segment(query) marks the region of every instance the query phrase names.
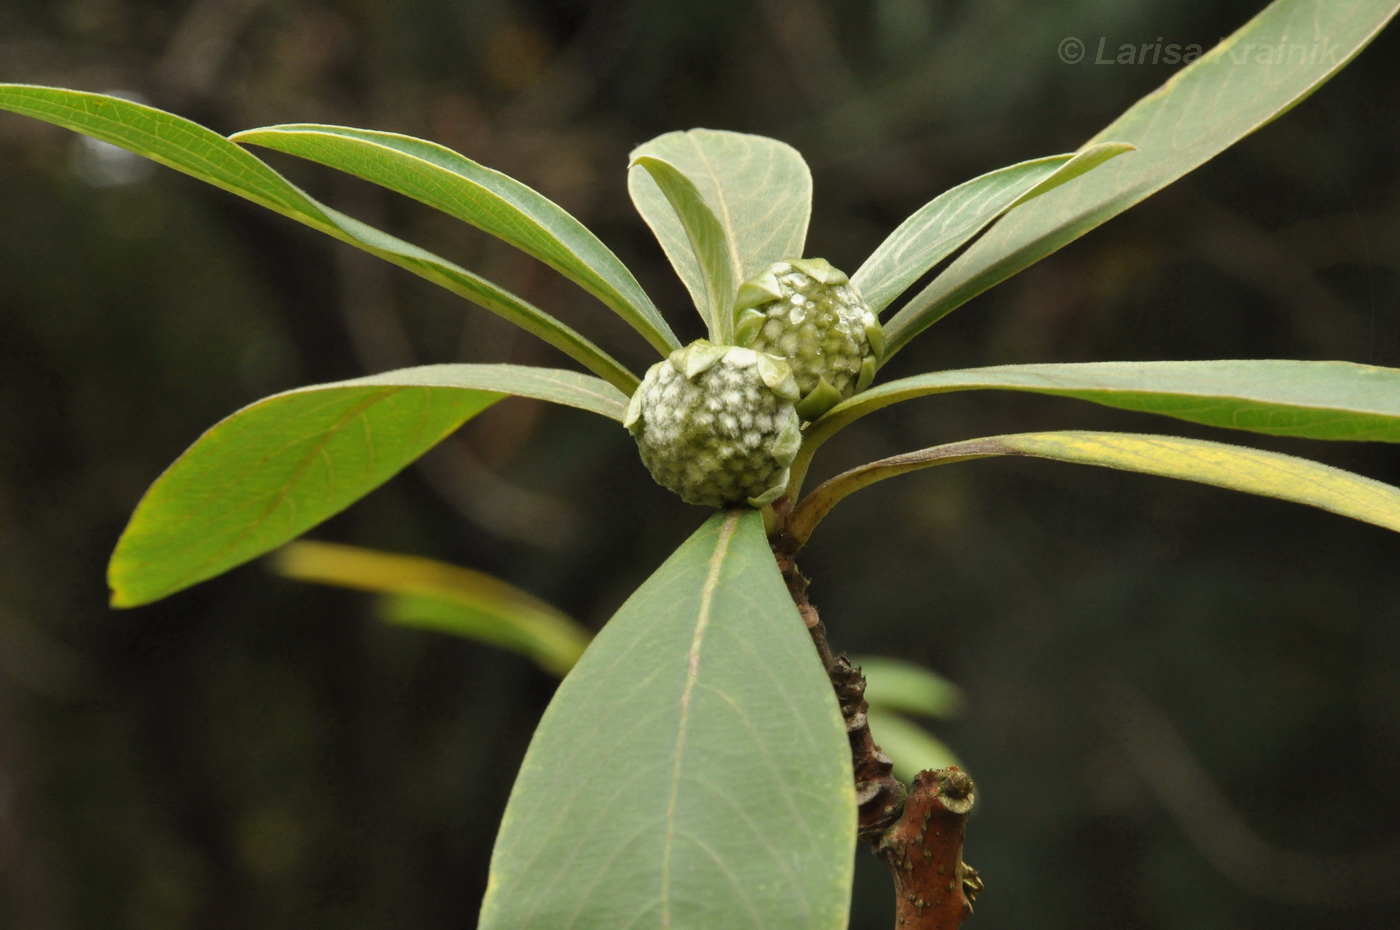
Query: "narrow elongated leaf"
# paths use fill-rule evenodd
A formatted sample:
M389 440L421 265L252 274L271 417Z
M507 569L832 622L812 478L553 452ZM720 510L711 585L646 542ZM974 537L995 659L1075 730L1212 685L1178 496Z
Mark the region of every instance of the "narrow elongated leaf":
M142 499L118 543L107 572L114 606L127 607L148 603L223 572L278 547L372 491L475 415L510 393L586 409L621 421L626 397L602 380L572 372L515 365L430 365L290 391L258 401L217 423L159 477Z
M1315 439L1400 442L1400 370L1338 361L1251 360L1171 362L1033 364L928 373L878 385L838 405L813 425L791 469L793 488L800 488L815 451L832 435L859 418L894 403L933 394L976 389L1010 390L1071 397L1120 408L1163 415L1219 427Z
M927 271L1007 210L1025 193L1056 172L1073 157L1068 154L1041 158L1004 167L967 181L944 192L905 219L877 248L850 278L877 315Z
M921 714L948 719L955 717L960 713L965 700L961 690L946 679L916 664L894 659L873 657L852 657L850 661L860 668L866 680L865 698L872 705L895 711Z
M788 524L788 533L800 545L835 504L857 490L884 479L932 466L1001 455L1017 455L1105 467L1180 479L1308 505L1400 532L1400 489L1350 472L1292 456L1219 443L1166 436L1103 432L1066 431L1005 435L954 443L887 458L847 471L818 487L794 509Z
M873 706L866 713L872 736L879 747L893 762L893 775L908 783L921 771L963 765L949 747L922 728L899 714Z
M1138 151L1009 213L898 313L886 327L890 355L919 332L966 301L1068 243L1184 175L1291 108L1338 71L1375 37L1400 8L1396 0L1276 0L1225 41L1177 73L1094 137L1093 142L1113 140L1133 144Z
M554 607L507 582L478 571L425 558L383 552L351 546L306 540L290 543L275 553L272 567L285 578L381 593L380 613L387 621L478 640L529 656L548 672L562 677L581 656L591 637L588 630Z
M312 199L250 153L205 127L158 109L107 95L30 85L0 84L0 108L47 121L126 149L252 201L394 263L484 307L550 343L620 389L630 393L639 382L633 374L582 335L528 302L455 264L344 215Z
M876 249L851 278L871 309L878 315L921 276L947 257L1006 211L1059 186L1115 156L1131 150L1131 146L1103 142L1079 152L1031 160L989 172L946 191L911 215Z
M342 170L420 201L495 235L547 264L579 284L619 314L664 355L681 344L628 268L589 229L558 205L526 185L502 173L483 166L442 145L400 134L316 124L287 124L238 132L230 141L272 148Z
M1400 442L1400 370L1340 361L1223 360L1219 361L1119 362L1013 365L928 373L877 385L833 408L813 427L807 445L814 447L854 420L895 403L934 394L977 389L1007 390L1070 397L1119 408L1163 415L1208 425L1275 435L1334 440Z
M1070 160L1057 171L1020 196L1012 206L1017 207L1087 173L1102 164L1120 155L1137 150L1134 146L1125 142L1103 141L1089 143L1072 154Z
M811 176L805 161L793 147L767 137L704 129L667 133L636 148L629 157L634 164L643 155L661 159L685 175L695 186L725 232L733 280L739 285L781 260L802 257L811 207ZM627 183L635 206L653 231L699 309L707 306L708 294L702 265L692 248L686 230L665 195L644 167L630 168Z
M698 264L705 292L705 303L697 305L707 325L710 339L717 344L731 344L733 340L733 309L740 281L734 277L738 270L732 263L732 256L725 230L695 185L676 167L663 159L642 154L634 160L633 166L644 168L666 197L673 211L680 221Z
M562 684L537 728L511 795L493 854L491 877L478 925L484 930L592 928L688 928L840 930L846 926L856 821L849 746L833 692L774 562L757 511L729 511L711 517L619 610Z

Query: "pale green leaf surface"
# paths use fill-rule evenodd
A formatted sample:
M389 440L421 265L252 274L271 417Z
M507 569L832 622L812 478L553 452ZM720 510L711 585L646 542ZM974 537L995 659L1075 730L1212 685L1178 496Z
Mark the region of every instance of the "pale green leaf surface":
M895 711L921 714L948 719L954 718L961 712L965 699L961 689L946 679L921 666L901 660L878 657L851 657L851 663L860 668L867 682L865 698L872 705Z
M1120 155L1137 150L1129 143L1110 141L1086 143L1084 147L1071 154L1070 160L1053 174L1041 181L1019 197L1012 207L1017 207L1047 193L1056 188L1087 173L1102 164Z
M885 239L850 278L869 306L877 315L923 275L1009 209L1042 194L1131 148L1104 142L1085 151L1037 159L998 169L951 188L911 215Z
M488 309L546 341L629 394L639 382L632 373L576 331L522 299L455 264L344 215L310 198L250 153L205 127L158 109L107 95L29 85L0 84L0 108L40 119L124 148L259 204L394 263Z
M420 201L498 237L537 258L577 283L619 314L664 355L681 345L630 271L613 252L571 214L525 184L436 143L394 133L315 124L287 124L238 132L229 138L236 143L255 144L294 155L342 170Z
M107 573L114 606L127 607L152 602L264 554L338 512L384 482L475 415L510 393L573 406L620 420L625 408L625 396L601 380L574 372L521 366L460 364L426 366L290 391L258 401L215 424L160 476L143 497L118 543Z
M684 226L671 207L668 198L645 168L639 165L628 169L627 182L629 193L634 205L658 241L676 273L685 286L698 313L709 329L710 301L707 282L700 262L693 250Z
M1400 442L1400 369L1337 361L1258 360L1070 363L1015 365L928 373L877 385L831 409L814 427L809 442L817 444L858 418L895 403L934 394L981 389L1011 390L1075 398L1118 408L1163 415L1207 425L1275 435L1334 440Z
M893 763L893 775L902 781L909 782L921 771L963 765L949 747L916 724L896 713L872 707L867 712L867 718L874 741Z
M856 822L849 744L832 689L774 562L757 510L718 512L670 557L617 612L562 684L537 728L511 795L493 854L491 875L479 925L484 930L579 930L723 928L727 930L842 930L847 922Z
M1350 472L1292 456L1220 443L1166 436L1102 432L1066 431L1004 435L954 443L887 458L842 473L812 491L793 511L786 528L794 540L804 544L819 521L841 500L855 491L885 479L932 466L1001 455L1017 455L1105 467L1184 480L1303 504L1400 532L1400 489Z
M734 304L740 281L735 279L737 268L733 265L726 231L693 182L675 166L663 159L648 155L639 155L632 166L644 168L663 193L682 226L698 264L704 288L705 300L698 307L707 326L709 338L717 344L725 345L733 343Z
M582 654L592 636L587 629L556 608L513 585L482 572L430 559L303 539L279 549L272 558L273 569L286 578L382 594L379 613L390 622L470 638L525 654L550 673L563 677Z
M793 147L767 137L704 129L664 134L634 149L630 161L649 155L673 165L691 181L724 228L733 280L739 285L768 268L773 262L802 257L811 207L811 176L805 161ZM707 295L703 270L683 226L667 198L645 168L635 166L628 171L628 189L636 208L653 231L698 308L706 307Z
M1277 0L1222 43L1180 71L1095 136L1091 143L1110 140L1134 145L1139 152L1110 163L1007 214L943 273L912 299L886 324L890 356L919 332L966 301L1063 246L1189 172L1289 109L1339 70L1375 37L1400 7L1396 0ZM1293 53L1292 46L1301 46L1307 53Z
M1052 175L1071 159L1072 155L1058 155L1015 164L987 173L947 190L909 216L889 235L850 277L872 311L878 315L923 274L954 251L1006 210L1024 193Z

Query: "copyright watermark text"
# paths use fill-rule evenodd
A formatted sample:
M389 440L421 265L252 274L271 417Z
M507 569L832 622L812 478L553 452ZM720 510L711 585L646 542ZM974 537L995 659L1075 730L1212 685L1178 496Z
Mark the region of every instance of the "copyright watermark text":
M1203 46L1196 43L1166 42L1162 36L1151 42L1112 44L1106 36L1099 36L1092 52L1083 40L1069 35L1061 40L1057 48L1058 57L1066 64L1075 65L1086 61L1096 65L1169 65L1189 64L1205 54ZM1218 52L1224 60L1239 64L1251 63L1260 65L1325 64L1339 65L1337 46L1327 37L1308 42L1290 41L1286 35L1281 41L1269 44L1222 41Z

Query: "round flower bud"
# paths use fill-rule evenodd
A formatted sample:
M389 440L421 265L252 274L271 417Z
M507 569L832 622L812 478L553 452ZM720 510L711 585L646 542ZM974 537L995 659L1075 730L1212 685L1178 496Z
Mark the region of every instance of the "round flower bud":
M800 421L793 404L800 396L789 365L781 359L745 348L715 345L700 339L650 368L632 397L624 423L636 439L642 459L655 480L690 503L718 507L742 502L758 508L775 500L787 489L789 469L801 443Z
M783 357L791 364L804 401L797 406L804 419L815 419L832 406L869 385L884 350L884 335L877 318L847 277L823 259L794 259L773 264L767 271L741 286L736 304L736 341L753 349Z

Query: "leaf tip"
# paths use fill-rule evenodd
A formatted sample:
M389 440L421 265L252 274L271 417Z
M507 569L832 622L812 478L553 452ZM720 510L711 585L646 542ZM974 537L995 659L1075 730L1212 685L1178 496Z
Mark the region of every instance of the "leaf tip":
M148 602L139 598L129 591L112 583L108 603L112 609L126 609L136 607Z
M1105 142L1099 144L1094 147L1107 154L1116 155L1132 151L1134 152L1139 150L1137 146L1128 142Z
M106 581L110 592L108 603L112 609L128 609L147 605L159 600L175 592L168 590L153 589L149 584L142 584L139 571L134 571L128 557L122 553L120 544L109 562Z

